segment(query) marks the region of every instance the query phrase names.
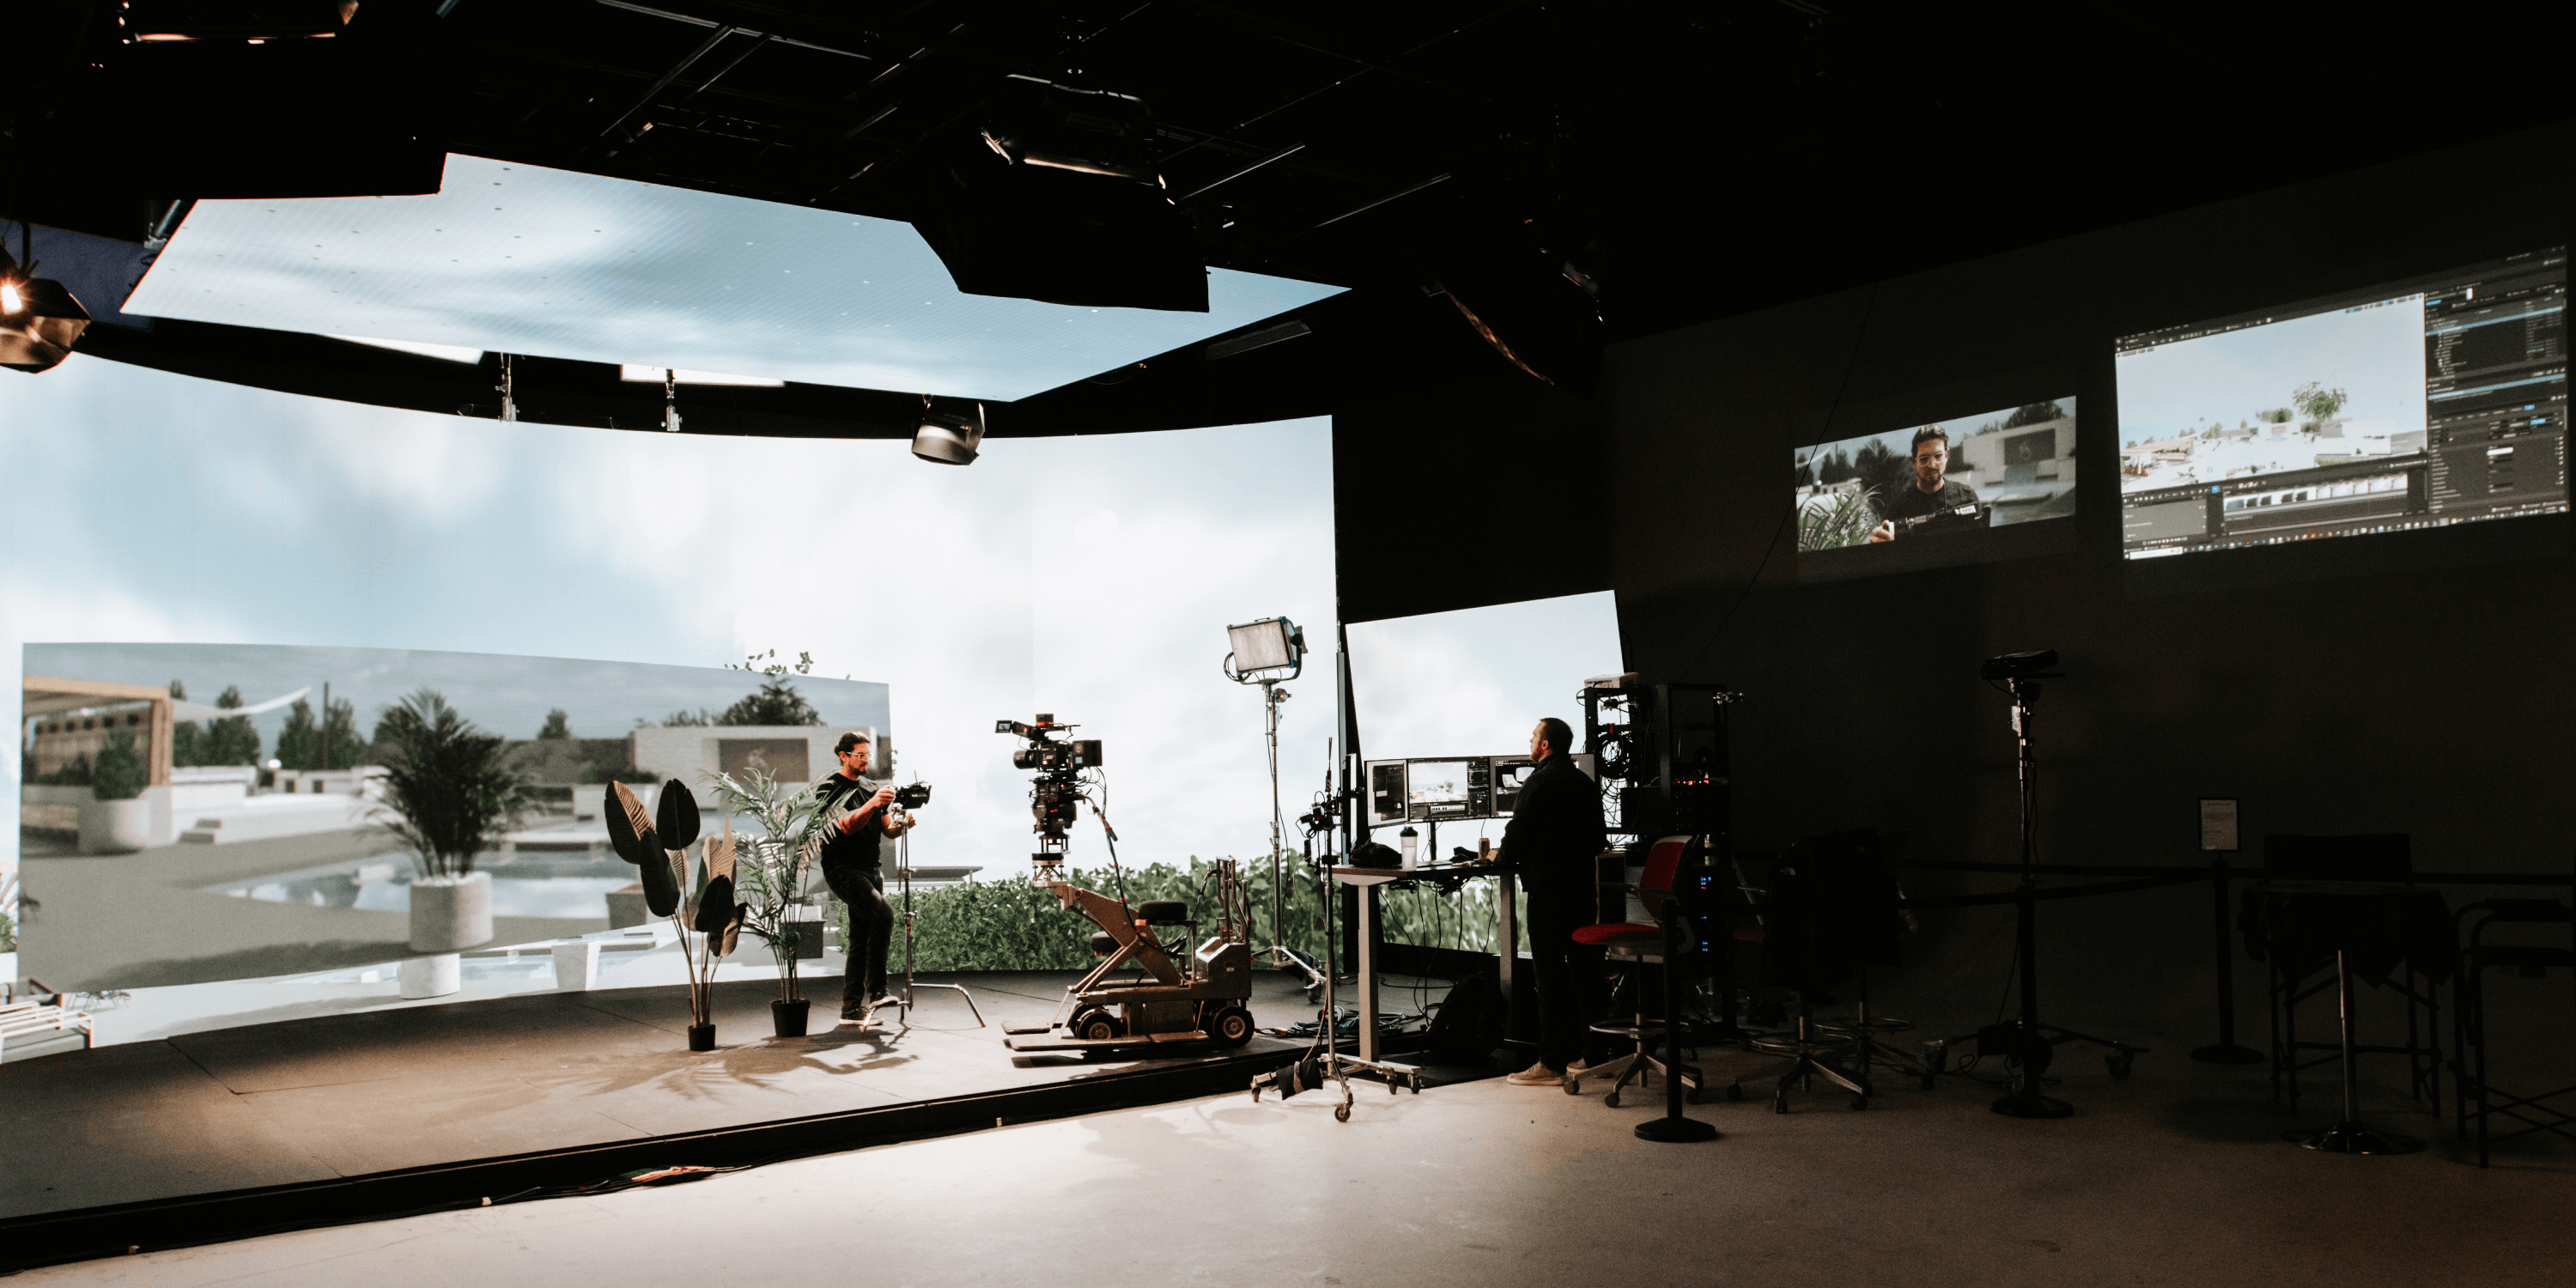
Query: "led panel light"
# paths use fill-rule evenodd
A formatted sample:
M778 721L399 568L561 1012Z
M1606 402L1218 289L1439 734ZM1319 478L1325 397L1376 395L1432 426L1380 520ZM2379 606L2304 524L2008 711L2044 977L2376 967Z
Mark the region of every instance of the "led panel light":
M1002 401L1017 399L1235 331L1342 291L1338 287L1212 268L1209 313L1072 306L964 294L910 224L451 154L440 193L427 196L199 201L124 308L131 313L290 331L382 337L500 352Z

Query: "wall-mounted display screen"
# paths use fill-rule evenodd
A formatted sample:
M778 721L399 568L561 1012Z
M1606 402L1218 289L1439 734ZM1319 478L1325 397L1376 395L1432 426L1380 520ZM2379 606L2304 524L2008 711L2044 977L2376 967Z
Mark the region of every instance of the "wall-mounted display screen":
M2568 508L2566 443L2565 250L2561 246L2408 281L2122 338L2116 346L2124 555L2134 559L2561 512Z
M2019 551L1996 530L2072 517L2076 508L2077 399L2065 396L1795 449L1792 459L1801 574L1886 571L1999 558Z

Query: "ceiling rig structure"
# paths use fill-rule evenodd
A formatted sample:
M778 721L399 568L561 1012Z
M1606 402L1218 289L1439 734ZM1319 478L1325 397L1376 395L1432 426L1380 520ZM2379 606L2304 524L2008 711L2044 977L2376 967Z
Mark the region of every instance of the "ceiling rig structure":
M2429 111L2410 93L2369 93L2317 70L2465 58L2474 38L2247 13L2224 24L2057 6L1916 4L1881 0L1719 0L1687 6L1524 0L1120 0L767 3L714 0L364 0L342 35L380 62L381 74L313 83L308 114L331 128L250 130L260 174L300 175L300 193L191 191L140 141L223 104L156 100L114 49L113 0L40 5L16 38L30 91L4 104L14 162L0 209L56 226L140 241L156 199L424 191L393 171L412 154L461 154L908 222L931 218L1010 76L1134 96L1151 109L1150 157L1204 264L1354 288L1303 317L1316 337L1231 357L1230 389L1257 365L1310 401L1320 368L1359 356L1325 322L1377 344L1407 324L1512 332L1466 307L1466 296L1516 280L1580 280L1608 340L1652 333L2558 119L2567 109L2545 78L2482 78L2471 110ZM1071 389L1030 399L1026 411L1100 396ZM1481 359L1510 379L1517 359L1497 345ZM348 142L370 128L392 143L372 150Z

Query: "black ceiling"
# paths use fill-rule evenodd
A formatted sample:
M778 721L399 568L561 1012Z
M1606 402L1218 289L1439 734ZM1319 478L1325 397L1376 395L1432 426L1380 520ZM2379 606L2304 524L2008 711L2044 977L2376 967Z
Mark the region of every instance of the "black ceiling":
M772 5L694 0L364 0L349 33L370 27L388 72L378 102L314 102L315 115L399 123L428 147L899 219L913 218L938 175L943 144L973 132L994 82L1014 72L1142 96L1155 110L1167 187L1190 213L1206 262L1398 294L1455 261L1534 241L1588 253L1615 340L2557 119L2565 98L2498 18L2473 31L2243 12L1741 0L1693 5L1566 4L1519 0L1033 3L987 0ZM18 48L38 55L37 92L0 106L19 156L73 119L117 58L108 0L52 6ZM116 158L90 137L83 176L18 166L0 201L41 222L138 237L142 198L200 196ZM274 120L229 123L317 176L362 160ZM222 120L225 103L204 101L184 114Z

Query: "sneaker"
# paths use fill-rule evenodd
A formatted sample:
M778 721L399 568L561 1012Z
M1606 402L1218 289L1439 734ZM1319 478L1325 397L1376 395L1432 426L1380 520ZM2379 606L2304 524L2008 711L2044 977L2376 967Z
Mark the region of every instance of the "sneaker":
M1540 1062L1523 1071L1508 1075L1507 1082L1516 1085L1543 1086L1561 1086L1563 1081L1562 1073Z

